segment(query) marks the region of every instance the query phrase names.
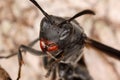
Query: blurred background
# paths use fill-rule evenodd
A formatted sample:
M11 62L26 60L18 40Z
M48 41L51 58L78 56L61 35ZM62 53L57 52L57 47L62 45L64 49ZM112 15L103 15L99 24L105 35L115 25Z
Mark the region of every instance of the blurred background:
M71 17L75 14L83 10L88 9L93 10L96 14L95 16L87 15L80 17L76 19L84 29L85 32L89 37L112 47L120 50L120 15L119 17L120 9L120 0L68 0L36 0L45 11L50 14L63 17ZM39 36L40 24L41 19L44 17L40 11L28 0L0 0L0 56L5 56L16 53L19 46L22 44L26 45L35 39ZM92 76L94 80L120 80L120 61L103 54L99 51L95 51L94 49L90 48L89 49L85 48L84 52L85 56L85 60L91 76ZM22 71L21 80L49 80L44 77L46 73L45 69L44 69L41 56L37 56L26 53L28 54L23 54L25 63L22 68ZM18 65L18 59L16 55L8 59L0 59L0 66L6 70L13 80L17 79ZM36 49L40 49L39 44L38 42L34 47Z

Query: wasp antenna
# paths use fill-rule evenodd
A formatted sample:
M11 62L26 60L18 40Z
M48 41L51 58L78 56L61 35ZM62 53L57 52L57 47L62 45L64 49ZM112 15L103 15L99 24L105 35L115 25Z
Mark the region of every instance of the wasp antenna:
M71 18L67 20L69 22L80 16L87 14L90 14L95 15L95 13L93 11L89 10L85 10L83 11L78 13Z
M50 17L41 7L35 0L29 0L37 7L38 7L45 17L52 23L52 21Z
M60 25L71 21L78 17L86 14L90 14L95 15L95 13L93 11L89 10L86 10L82 11L76 14L72 17L70 19L66 20L59 24Z

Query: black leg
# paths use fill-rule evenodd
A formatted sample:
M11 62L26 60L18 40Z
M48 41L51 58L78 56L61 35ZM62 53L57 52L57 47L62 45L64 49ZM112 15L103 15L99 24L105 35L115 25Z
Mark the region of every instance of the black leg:
M12 54L11 54L7 56L0 56L0 59L5 59L3 58L7 59L12 57L18 54L16 53L18 52L15 52L11 51ZM37 38L29 44L27 45L30 47L34 46L37 41L38 43L39 39L40 38Z
M44 52L39 51L27 46L23 45L20 46L18 52L19 50L18 54L18 58L20 63L23 62L22 56L22 52L25 51L27 51L33 53L35 55L39 55L37 56L43 55L47 55L43 53Z
M48 69L48 65L47 67L48 63L48 58L49 57L45 56L43 58L43 65L45 69Z
M52 77L54 77L56 72L54 72L56 68L57 63L55 63L55 61L51 64L47 64L50 62L48 61L46 66L45 67L47 68L48 72L47 72L45 77L49 77L52 72L53 72Z
M55 78L56 77L56 70L55 69L56 69L56 66L58 64L60 58L60 60L63 54L63 51L62 50L58 52L57 55L55 55L55 58L57 59L56 61L55 59L52 58L48 60L48 56L44 56L44 58L43 58L43 63L45 68L49 71L47 73L45 77L49 77L52 71L53 72L52 77L54 77ZM57 60L58 60L58 61ZM55 72L54 71L55 71ZM54 80L54 79L53 80Z
M51 78L51 80L56 80L57 75L56 74L56 66L53 70Z
M35 45L37 41L38 43L39 39L40 38L36 38L36 39L27 45L30 47L31 47Z
M60 61L61 60L63 55L64 55L64 51L62 50L60 50L57 54L56 56L55 54L55 58L58 60L56 60L53 58L50 59L48 63L48 65L50 65Z
M17 80L19 80L21 76L21 68L23 63L22 53L23 51L27 51L33 53L35 55L41 56L41 55L47 55L44 53L43 52L39 51L32 48L31 48L39 39L34 40L33 42L29 44L29 46L22 45L19 47L19 50L18 49L19 71L18 71L18 77L17 77ZM29 47L30 46L30 47Z
M0 59L7 59L12 57L16 55L17 55L17 53L13 53L7 56L0 56Z
M53 66L49 67L46 75L45 76L47 79L50 75L52 70L52 67Z
M19 80L21 75L21 68L23 63L22 52L24 51L28 51L34 53L34 54L39 56L42 55L47 55L43 53L44 52L39 51L27 46L23 45L20 46L18 52L19 50L18 54L19 66L19 68L17 80Z
M52 76L54 75L53 65L50 65L49 63L48 56L44 56L43 59L43 63L45 70L46 68L48 72L47 72L45 77L49 77L52 71L53 71Z

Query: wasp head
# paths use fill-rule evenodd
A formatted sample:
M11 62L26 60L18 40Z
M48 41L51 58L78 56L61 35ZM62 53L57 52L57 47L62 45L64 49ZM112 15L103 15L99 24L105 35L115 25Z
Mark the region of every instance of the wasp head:
M36 5L43 14L45 17L42 19L40 27L41 27L40 34L39 39L40 37L40 46L43 51L47 51L52 52L50 51L55 51L66 48L70 48L71 46L75 46L76 44L78 45L83 45L84 38L82 37L84 36L83 31L82 29L76 21L74 21L74 19L82 15L87 14L94 14L94 12L90 10L85 10L81 12L78 13L72 17L68 19L63 18L55 16L50 15L45 12L39 5L35 0L29 0L35 5ZM79 43L80 41L80 44Z
M68 44L70 36L71 36L73 28L72 25L73 24L67 23L60 25L59 24L64 21L66 20L64 19L59 17L53 16L51 14L50 18L51 16L52 23L50 22L49 21L46 17L43 18L41 22L41 27L40 34L39 38L40 36L40 45L43 51L44 50L51 51L55 51L59 49L62 49L63 48L63 44L64 46Z

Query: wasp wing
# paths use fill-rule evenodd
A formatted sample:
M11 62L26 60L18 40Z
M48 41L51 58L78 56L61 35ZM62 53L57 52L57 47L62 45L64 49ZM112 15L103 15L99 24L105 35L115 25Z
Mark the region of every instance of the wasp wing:
M102 51L106 54L119 60L120 60L120 50L115 49L109 46L103 44L92 39L88 38L87 37L85 41L86 45L87 45L92 47L98 50Z

